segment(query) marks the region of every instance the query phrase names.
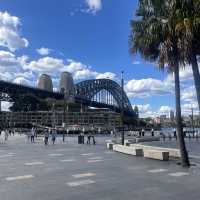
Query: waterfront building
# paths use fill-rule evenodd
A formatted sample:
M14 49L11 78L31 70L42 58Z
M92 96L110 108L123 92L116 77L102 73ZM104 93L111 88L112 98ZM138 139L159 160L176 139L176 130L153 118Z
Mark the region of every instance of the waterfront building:
M0 126L3 127L7 126L12 127L22 127L35 125L40 126L44 126L51 127L53 123L54 124L59 127L63 126L63 124L71 129L75 127L84 127L87 131L87 129L91 129L93 127L99 128L102 130L112 130L115 128L120 126L121 122L120 114L115 113L111 111L101 110L89 110L85 112L74 112L52 111L20 112L0 112Z

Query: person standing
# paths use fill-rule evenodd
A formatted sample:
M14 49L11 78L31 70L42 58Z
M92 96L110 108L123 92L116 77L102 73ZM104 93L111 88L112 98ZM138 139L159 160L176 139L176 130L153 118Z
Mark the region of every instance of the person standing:
M57 132L57 131L55 127L52 131L52 142L54 146L56 140Z
M34 143L35 131L34 127L33 129L32 127L31 134L31 143Z
M142 129L142 137L146 136L145 135L145 131L146 130Z
M87 144L90 144L91 134L89 132L89 135L87 137Z
M154 129L152 127L151 134L153 138L154 136Z
M46 128L45 130L44 137L44 142L45 146L49 144L48 143L49 134L51 131L49 128L49 132Z
M63 144L65 141L65 130L63 130L62 134Z
M5 133L5 141L7 141L8 140L9 132L6 128Z
M5 130L2 129L1 132L1 142L2 144L5 143Z

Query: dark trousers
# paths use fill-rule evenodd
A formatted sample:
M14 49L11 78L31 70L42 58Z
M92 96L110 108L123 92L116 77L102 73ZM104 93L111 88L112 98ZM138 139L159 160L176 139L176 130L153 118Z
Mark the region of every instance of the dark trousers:
M34 136L31 136L31 142L34 142Z

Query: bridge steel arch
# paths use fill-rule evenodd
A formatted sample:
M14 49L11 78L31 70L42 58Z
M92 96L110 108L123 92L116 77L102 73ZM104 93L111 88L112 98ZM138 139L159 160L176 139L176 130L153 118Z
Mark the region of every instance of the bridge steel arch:
M133 110L130 102L125 92L123 92L123 97L122 94L122 90L120 85L116 82L112 80L108 79L97 79L93 80L89 80L83 81L75 85L75 96L83 97L91 101L93 97L97 94L102 90L107 90L113 97L117 103L120 110L122 109L122 96L123 98L124 105L123 103L124 111L127 113L134 115L134 111Z

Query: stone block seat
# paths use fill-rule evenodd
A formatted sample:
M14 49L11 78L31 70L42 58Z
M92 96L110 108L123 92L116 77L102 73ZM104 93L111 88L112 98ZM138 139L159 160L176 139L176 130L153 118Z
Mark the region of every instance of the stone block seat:
M160 150L149 150L145 149L144 152L144 157L147 158L155 159L164 161L168 161L169 159L169 152Z
M141 148L145 151L146 150L155 150L169 152L169 157L178 158L180 158L180 153L179 149L172 148L168 148L162 147L152 146L140 144L132 144L129 146L134 147Z
M121 145L115 144L114 146L113 144L113 149L114 151L130 155L139 156L143 156L143 150L142 148L132 147Z

